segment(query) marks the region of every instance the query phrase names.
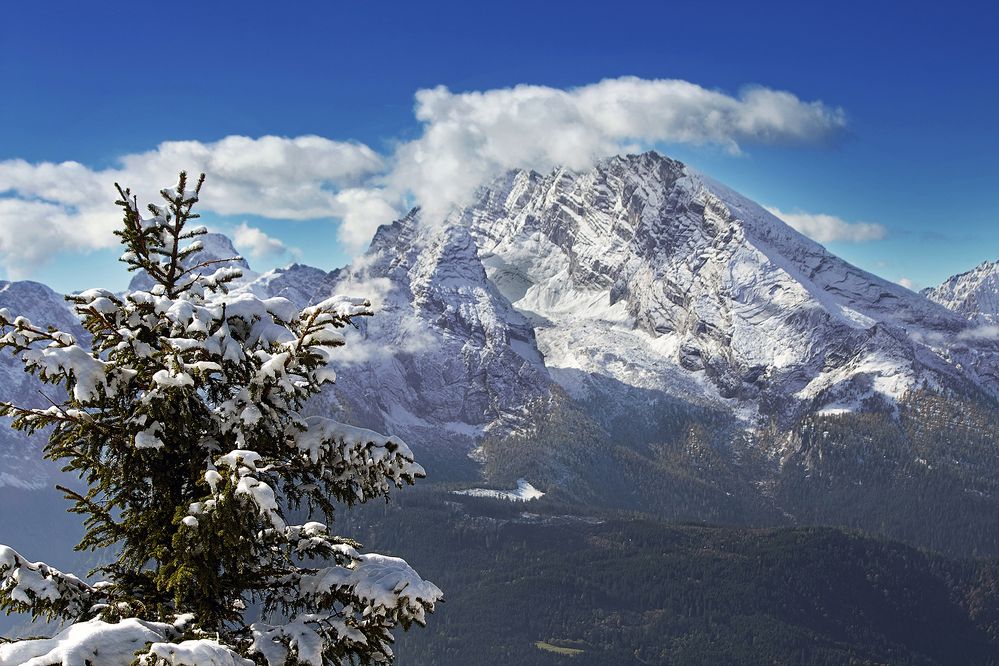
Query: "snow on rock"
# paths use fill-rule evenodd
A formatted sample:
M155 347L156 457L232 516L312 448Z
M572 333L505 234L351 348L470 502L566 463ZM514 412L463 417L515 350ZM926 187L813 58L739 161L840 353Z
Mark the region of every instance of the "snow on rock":
M244 272L244 279L234 287L233 292L250 292L262 297L283 297L302 307L320 301L330 296L332 292L331 273L314 267L298 264L293 264L287 267L274 269L258 276Z
M548 396L552 383L538 353L533 327L490 282L471 234L462 227L439 228L419 224L414 214L397 223L380 228L366 257L331 276L334 292L372 294L378 301L378 315L345 332L349 353L343 360L350 369L339 378L335 393L338 402L348 408L353 422L429 446L449 448L462 455L472 448L477 437L486 429L515 427L525 419L525 404Z
M477 488L453 491L454 494L478 497L487 497L511 501L529 501L543 497L546 494L536 488L524 479L518 479L516 488L510 491Z

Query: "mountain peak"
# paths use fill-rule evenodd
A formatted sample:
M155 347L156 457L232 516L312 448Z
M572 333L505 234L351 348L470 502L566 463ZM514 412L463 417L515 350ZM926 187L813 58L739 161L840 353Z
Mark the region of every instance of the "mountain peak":
M229 237L221 233L208 233L197 238L203 243L203 249L194 255L195 260L199 262L225 260L229 260L226 265L250 271L250 265L236 249Z
M983 261L980 265L969 271L950 277L937 287L924 289L921 293L930 299L966 317L973 322L985 324L999 324L999 261Z
M920 387L969 387L996 395L995 351L952 344L969 323L935 303L843 261L745 197L658 152L611 157L582 172L558 167L546 174L528 170L510 170L479 190L474 200L440 220L422 219L419 209L378 230L365 257L330 277L335 290L377 290L383 297L379 315L363 326L364 363L378 368L342 382L339 393L372 425L419 437L420 428L444 427L456 433L517 427L530 402L566 394L583 404L601 404L608 414L650 395L732 411L749 421L772 416L791 421L806 413L855 411L894 402ZM350 397L391 394L391 405Z
M194 264L211 261L222 261L224 262L213 266L213 269L225 266L240 268L246 277L250 277L252 272L248 263L235 248L230 238L223 233L208 233L194 239L202 243L202 249L192 255L187 261ZM153 286L153 282L144 271L138 271L129 282L128 291L148 290Z
M919 296L845 262L796 231L751 200L665 156L650 152L609 158L584 173L557 168L545 176L526 171L502 177L449 220L469 229L491 280L511 301L514 308L549 324L536 330L542 354L555 376L608 376L621 384L670 393L687 391L692 380L716 400L769 404L798 405L797 409L854 409L871 397L895 400L926 382L938 386L961 374L954 358L944 358L919 340L952 338L968 326L962 319ZM586 393L578 382L565 380L566 389ZM998 389L986 378L989 393Z

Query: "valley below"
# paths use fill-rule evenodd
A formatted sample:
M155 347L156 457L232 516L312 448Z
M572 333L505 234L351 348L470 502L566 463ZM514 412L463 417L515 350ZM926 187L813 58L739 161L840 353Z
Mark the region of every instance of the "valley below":
M399 634L396 650L399 664L775 664L902 664L993 663L999 643L998 562L994 560L954 560L854 531L815 527L745 528L669 523L619 513L575 514L572 507L541 499L528 503L503 503L424 490L405 493L389 507L370 507L345 519L352 536L380 548L404 550L411 563L449 592L428 628Z

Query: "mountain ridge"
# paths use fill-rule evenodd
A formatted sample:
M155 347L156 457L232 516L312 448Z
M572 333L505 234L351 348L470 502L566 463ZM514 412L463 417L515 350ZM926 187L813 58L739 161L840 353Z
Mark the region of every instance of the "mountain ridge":
M930 299L966 317L974 322L986 325L999 324L999 261L984 261L972 270L952 276L936 287L924 289L920 293Z
M367 252L349 265L329 272L298 264L258 274L242 263L246 275L234 288L264 297L283 296L303 307L336 292L371 297L378 314L347 330L338 382L309 408L405 439L439 482L510 482L522 477L557 499L653 513L677 520L772 524L816 521L871 529L931 547L999 552L995 512L999 489L998 430L999 346L966 316L842 261L743 196L667 157L648 153L606 159L589 171L509 172L480 190L473 201L440 220L425 220L418 209L377 231ZM906 504L930 510L939 493L941 533L926 535ZM21 442L21 455L4 470L18 479L32 448ZM205 256L218 260L235 248L220 236ZM28 400L24 390L5 399Z

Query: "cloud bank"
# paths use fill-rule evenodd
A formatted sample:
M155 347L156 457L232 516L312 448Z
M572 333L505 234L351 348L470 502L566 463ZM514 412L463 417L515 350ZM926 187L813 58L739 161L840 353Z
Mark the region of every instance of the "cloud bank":
M120 224L120 211L114 204L113 182L131 188L141 202L159 202L158 190L173 184L179 170L210 174L210 181L203 191L202 209L223 215L252 214L274 219L305 220L340 216L349 212L349 208L337 202L337 192L344 187L354 186L385 169L384 158L360 143L334 141L314 135L289 138L266 136L254 139L233 135L216 142L168 141L147 152L123 156L116 167L96 171L76 162L32 164L19 159L0 161L0 260L13 278L28 276L32 268L61 250L87 251L116 246L119 240L112 233ZM244 241L260 252L274 252L276 245L268 245L258 236L252 240L244 229Z
M462 203L477 186L511 168L530 168L545 172L557 164L576 170L589 168L599 158L658 143L715 144L737 154L743 144L791 144L827 142L845 129L845 112L818 102L803 102L790 93L758 87L746 88L737 98L681 80L645 80L626 76L568 90L524 85L506 89L455 94L442 87L417 92L415 114L425 127L422 137L399 148L389 180L393 188L410 190L432 218L441 216L453 205Z
M526 85L480 92L455 93L443 87L417 91L414 111L422 131L415 140L400 143L391 154L382 155L362 143L335 141L320 136L276 137L229 136L215 142L168 141L147 152L124 155L112 169L94 170L76 162L32 163L16 159L0 161L0 259L12 276L23 276L55 252L92 250L113 246L117 240L110 232L120 223L110 187L116 181L131 187L141 201L152 201L181 169L209 174L201 209L223 215L249 214L279 220L339 220L338 237L352 252L364 248L378 225L391 221L412 202L423 207L427 218L438 218L469 199L477 187L510 168L544 170L560 165L583 170L600 158L661 143L712 144L736 154L750 144L815 144L834 140L846 126L845 112L818 101L802 101L790 92L748 86L735 96L679 80L652 80L624 77L570 89ZM264 254L277 252L277 240L243 231L245 245Z
M856 243L883 239L887 234L886 228L880 224L863 222L850 223L836 216L827 214L800 212L789 213L775 207L765 207L769 212L782 220L801 233L821 243L838 241Z

